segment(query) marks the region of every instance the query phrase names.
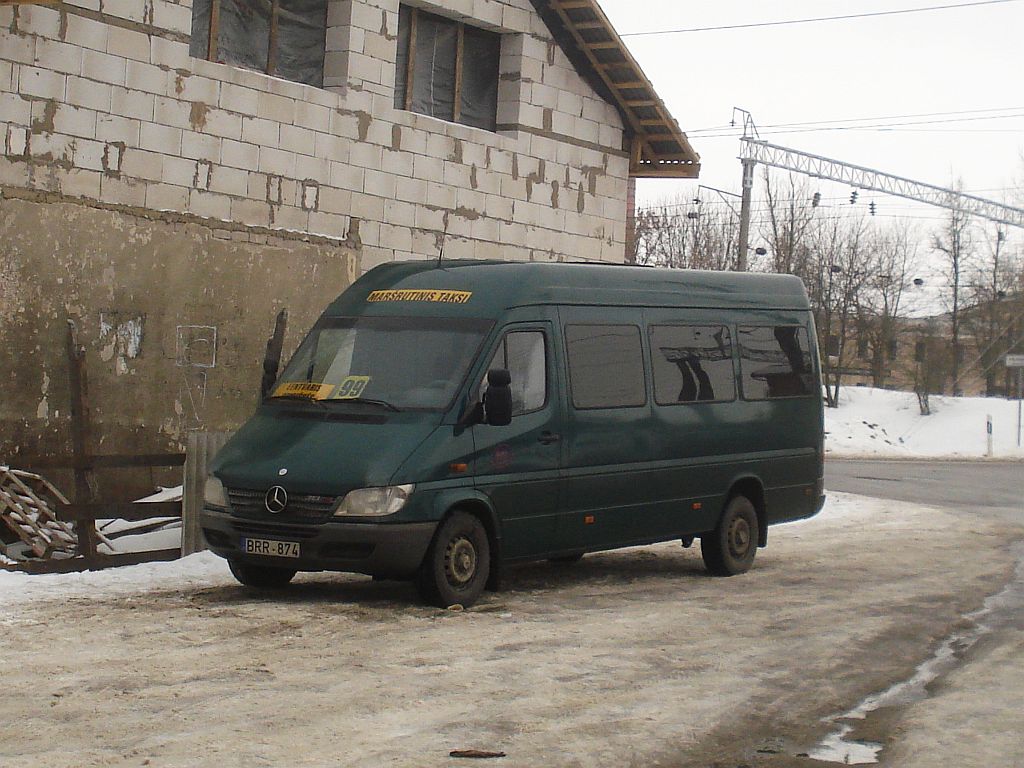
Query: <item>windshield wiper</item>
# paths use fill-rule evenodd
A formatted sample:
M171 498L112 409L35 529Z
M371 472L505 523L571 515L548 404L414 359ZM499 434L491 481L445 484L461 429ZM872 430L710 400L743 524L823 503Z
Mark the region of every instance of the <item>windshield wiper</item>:
M326 406L323 401L301 395L291 394L284 394L266 398L267 401L297 401L315 405L322 409L326 410Z
M357 398L341 398L322 402L341 403L352 403L367 404L382 407L394 412L401 412L400 408L384 400L359 397Z

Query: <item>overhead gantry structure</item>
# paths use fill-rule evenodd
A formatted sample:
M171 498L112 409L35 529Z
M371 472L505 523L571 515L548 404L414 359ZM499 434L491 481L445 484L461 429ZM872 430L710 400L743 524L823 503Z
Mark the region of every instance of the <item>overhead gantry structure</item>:
M859 190L875 191L951 210L955 210L1008 226L1024 227L1024 209L947 188L921 182L833 159L773 144L760 139L749 113L744 110L737 110L744 115L744 134L741 139L741 160L743 167L743 189L740 220L740 239L737 269L746 270L749 244L750 200L755 166L759 163L816 178L842 183Z

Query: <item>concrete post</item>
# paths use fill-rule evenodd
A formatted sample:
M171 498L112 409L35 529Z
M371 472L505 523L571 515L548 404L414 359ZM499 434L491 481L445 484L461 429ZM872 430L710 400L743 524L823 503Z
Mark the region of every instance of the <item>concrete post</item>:
M199 522L199 513L202 507L209 463L231 435L229 433L191 432L188 436L182 500L182 538L181 553L183 557L206 549Z
M736 271L743 272L748 270L749 231L751 214L751 200L756 162L751 159L741 159L743 169L740 226Z

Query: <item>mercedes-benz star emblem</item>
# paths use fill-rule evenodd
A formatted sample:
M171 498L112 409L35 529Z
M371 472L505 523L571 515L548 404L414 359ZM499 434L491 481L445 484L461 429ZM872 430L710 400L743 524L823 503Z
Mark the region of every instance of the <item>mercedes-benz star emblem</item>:
M284 487L280 486L274 486L269 489L265 497L265 506L268 512L272 514L279 514L285 510L288 500L288 496Z

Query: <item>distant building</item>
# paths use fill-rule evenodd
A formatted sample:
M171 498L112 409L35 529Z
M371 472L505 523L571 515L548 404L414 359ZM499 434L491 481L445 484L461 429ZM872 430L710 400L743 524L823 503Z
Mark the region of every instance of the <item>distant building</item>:
M869 386L878 384L886 388L911 391L921 386L933 394L952 394L954 390L953 373L952 321L948 312L934 316L918 318L897 318L894 322L894 333L887 335L878 333L879 317L867 317L850 324L850 331L843 346L842 361L837 356L839 345L835 335L821 345L832 367L840 366L844 386ZM964 308L961 312L960 377L955 387L965 395L1018 396L1016 371L1005 366L1006 353L1024 354L1024 296L1007 296L993 307L985 305Z

